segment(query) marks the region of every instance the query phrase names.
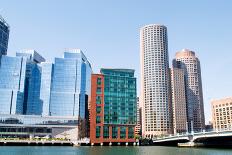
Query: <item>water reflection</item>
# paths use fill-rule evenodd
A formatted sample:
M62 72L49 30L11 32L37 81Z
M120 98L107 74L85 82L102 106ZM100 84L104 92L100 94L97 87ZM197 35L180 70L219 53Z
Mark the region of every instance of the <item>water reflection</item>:
M102 147L98 146L92 147L60 147L58 146L52 147L34 146L36 147L30 146L1 146L0 149L0 155L231 155L232 153L232 149L217 149L195 148L188 148L168 147L150 146L142 147L132 146L128 147L122 146L112 146L114 147L106 146Z

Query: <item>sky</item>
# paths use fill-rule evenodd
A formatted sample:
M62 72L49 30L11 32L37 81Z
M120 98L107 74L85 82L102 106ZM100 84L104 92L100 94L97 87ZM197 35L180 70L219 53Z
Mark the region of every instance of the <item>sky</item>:
M27 49L35 49L48 61L53 62L55 57L62 57L65 49L70 48L80 48L85 54L92 65L94 73L98 73L100 68L106 67L119 68L128 68L135 69L138 80L138 96L140 91L139 29L143 26L149 24L162 24L167 26L168 30L169 51L170 67L176 52L184 48L195 51L201 62L202 79L206 122L210 121L211 110L210 101L213 99L218 99L232 96L232 72L231 68L232 64L232 22L231 18L232 12L232 1L228 0L195 0L193 1L179 0L76 0L0 0L0 13L10 25L10 34L8 51L8 55L14 56L16 51Z

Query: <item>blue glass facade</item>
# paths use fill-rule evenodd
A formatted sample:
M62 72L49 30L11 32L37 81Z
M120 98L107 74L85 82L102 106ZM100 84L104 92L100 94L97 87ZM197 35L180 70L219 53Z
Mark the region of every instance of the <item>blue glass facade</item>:
M10 57L4 56L2 62L3 65L0 71L0 75L7 75L5 76L1 76L0 81L0 101L3 108L0 110L0 114L21 114L32 115L55 116L71 116L83 118L87 118L88 116L87 110L88 106L88 100L90 93L92 71L91 66L85 56L79 49L64 52L64 58L55 58L55 63L44 63L45 59L33 50L18 52L16 53L16 57Z
M92 70L90 65L88 61L82 52L78 49L74 49L66 52L64 52L64 58L55 58L54 70L53 74L51 91L50 110L50 114L53 116L79 116L82 118L86 118L87 114L86 113L88 102L88 97L90 94L90 81Z
M2 56L1 62L0 75L0 108L0 114L22 114L23 112L23 107L24 89L26 74L26 58L22 57L16 57Z
M41 81L40 98L42 102L42 115L45 116L49 116L50 114L50 94L52 83L53 71L53 67L54 67L52 63L46 63L46 62L41 64L42 72Z
M41 76L41 67L37 64L46 60L35 51L33 50L27 50L29 51L24 51L17 53L16 54L17 57L23 57L27 59L26 70L26 77L25 82L24 97L23 110L23 114L32 115L41 115L42 111L42 101L40 100L40 96Z
M0 71L0 119L1 123L8 122L8 117L24 118L25 114L26 121L34 118L39 121L44 121L44 123L57 123L57 126L63 131L67 131L60 126L64 120L69 124L67 130L69 130L71 121L74 121L75 127L70 128L70 133L74 131L81 139L87 135L87 126L88 114L87 110L88 106L88 98L90 93L92 68L84 55L80 50L72 50L64 53L64 58L56 58L54 64L50 63L44 63L45 59L33 50L17 52L15 57L2 56ZM7 125L1 130L10 131ZM7 118L6 118L2 115L7 115ZM57 122L53 119L53 118L57 119ZM21 121L19 126L22 125ZM38 124L32 124L36 126ZM78 132L79 129L81 133ZM31 116L36 115L38 116Z
M9 26L4 19L0 16L0 57L1 59L1 55L6 55L7 53L8 42L9 36Z

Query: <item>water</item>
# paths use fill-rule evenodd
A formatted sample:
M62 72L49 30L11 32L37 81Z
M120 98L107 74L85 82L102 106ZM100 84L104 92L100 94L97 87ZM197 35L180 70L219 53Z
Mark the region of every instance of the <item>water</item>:
M63 147L55 146L22 146L0 146L0 155L232 155L232 149L217 149L195 148L189 148L167 147L153 146L127 147L124 146L122 147L117 146L113 147L106 146L102 147L89 147L85 146L77 147L71 147L67 146Z

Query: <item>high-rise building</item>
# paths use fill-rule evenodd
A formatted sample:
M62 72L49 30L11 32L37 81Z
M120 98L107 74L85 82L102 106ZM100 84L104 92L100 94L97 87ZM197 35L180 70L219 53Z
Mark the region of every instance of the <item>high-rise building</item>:
M41 77L41 68L38 64L45 61L45 59L38 53L34 50L22 50L24 51L17 52L16 55L18 57L23 57L27 59L26 68L26 75L24 91L24 99L23 110L23 114L32 115L41 115L42 111L42 103L40 99L40 95Z
M4 125L0 129L5 132L1 134L8 137L9 132L16 131L14 134L15 137L26 137L37 136L74 139L75 140L88 136L87 132L88 124L86 121L89 115L87 110L88 106L88 98L90 97L91 77L92 70L90 65L83 53L79 50L71 50L64 53L64 58L56 58L55 64L44 62L46 60L34 50L16 52L16 57L11 57L3 55L1 60L0 75L5 75L0 77L0 119ZM36 131L32 134L28 134L31 130ZM20 135L18 132L19 130L23 132Z
M44 62L45 63L41 63L42 72L41 77L41 82L40 97L42 104L42 115L45 116L49 116L51 115L50 110L50 104L51 94L52 80L53 74L54 68L53 70L54 65L52 63Z
M170 72L171 74L171 81L172 99L172 114L173 128L174 134L178 133L182 133L187 131L187 120L186 103L185 86L184 75L184 71L183 69L175 68L171 68Z
M1 60L0 75L0 108L0 114L22 114L23 112L23 107L24 93L26 74L26 58L22 57L11 57L3 55Z
M219 99L221 100L215 100L211 101L212 118L213 124L213 129L218 131L223 130L232 129L232 97L228 97L230 98Z
M203 102L202 82L201 77L201 73L200 62L198 58L196 57L195 52L186 49L182 49L184 50L177 52L174 60L173 61L173 67L175 68L179 68L184 70L185 84L186 97L187 105L187 119L189 131L200 131L204 129L205 127L204 107Z
M6 21L1 17L1 14L0 17L0 60L2 55L7 55L8 42L9 36L9 30L10 28Z
M162 25L153 24L144 26L140 30L140 51L141 57L140 55L141 61L141 92L140 101L142 105L143 111L143 117L142 128L143 136L151 137L157 135L167 134L171 133L171 122L170 109L171 103L169 71L168 46L167 28Z
M88 118L87 108L88 110L88 98L90 94L91 80L91 75L92 71L91 66L87 59L83 53L80 49L72 49L64 52L64 58L55 58L54 69L53 73L51 90L50 103L50 115L55 116L74 116L82 118Z
M112 143L135 142L135 132L137 108L136 95L136 79L134 76L134 70L128 69L101 69L101 74L93 74L92 77L91 95L90 116L90 139L91 143L95 144L106 143Z

